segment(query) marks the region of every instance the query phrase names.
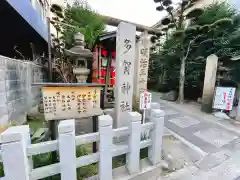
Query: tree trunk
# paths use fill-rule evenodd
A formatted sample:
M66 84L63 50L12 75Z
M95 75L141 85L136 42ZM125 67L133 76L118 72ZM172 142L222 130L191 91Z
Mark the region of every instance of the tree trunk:
M180 73L179 86L179 96L178 98L180 103L184 103L184 92L185 76L185 58L182 58L181 61Z

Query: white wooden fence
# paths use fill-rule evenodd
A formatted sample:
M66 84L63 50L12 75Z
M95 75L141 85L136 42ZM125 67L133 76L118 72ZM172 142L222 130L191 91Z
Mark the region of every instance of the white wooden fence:
M148 155L149 159L153 165L159 164L161 160L161 151L163 131L164 121L164 112L159 109L152 109L150 114L151 118L150 122L145 124L141 124L141 115L136 112L132 112L128 113L130 122L128 127L124 127L117 129L112 129L113 122L111 116L107 115L99 116L99 132L77 136L75 136L75 120L67 120L61 121L58 127L58 140L45 142L36 144L31 144L30 140L29 127L28 125L22 126L11 127L1 134L2 145L1 146L1 153L4 169L5 177L1 178L4 180L35 180L55 175L61 173L61 180L77 180L76 168L77 168L99 162L98 175L100 180L112 180L112 158L126 153L126 166L130 174L139 172L140 170L139 164L140 160L140 149L148 147ZM60 158L60 162L55 164L33 169L31 156L46 153L58 150ZM99 152L76 158L76 146L90 143L99 141ZM117 145L113 144L113 137L118 137L125 136L128 135L128 144L124 145ZM146 140L141 141L141 133L147 130L150 130L150 138Z

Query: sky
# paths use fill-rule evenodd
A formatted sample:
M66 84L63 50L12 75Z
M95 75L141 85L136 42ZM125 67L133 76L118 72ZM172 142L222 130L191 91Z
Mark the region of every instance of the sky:
M156 11L156 6L157 8L158 4L154 3L154 0L86 0L94 10L101 14L129 21L148 26L152 26L156 23L163 17L165 16L166 12L162 12ZM229 0L230 4L231 4L240 9L240 0ZM112 31L110 30L114 30L117 28L109 27L108 25L107 30ZM174 4L175 4L181 0L173 0Z
M148 26L152 26L160 20L164 15L164 13L157 11L156 10L157 4L152 0L87 0L91 7L99 13L105 15L129 21ZM115 29L109 27L108 26L108 30Z
M230 0L230 1L234 7L240 10L240 0Z

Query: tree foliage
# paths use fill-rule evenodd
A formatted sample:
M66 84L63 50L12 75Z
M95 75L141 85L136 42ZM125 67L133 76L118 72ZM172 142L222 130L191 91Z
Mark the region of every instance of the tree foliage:
M158 44L156 49L158 50L155 56L154 61L155 66L154 73L160 75L165 74L165 82L171 82L170 88L178 89L178 80L181 63L180 61L182 53L186 59L185 76L185 89L191 89L196 88L199 92L197 96L201 96L201 92L203 84L206 57L212 54L216 54L220 59L224 59L226 65L234 64L231 60L229 63L229 58L240 54L239 47L240 33L239 29L240 23L240 18L236 11L227 4L225 3L215 3L205 8L202 14L196 18L192 19L191 23L186 27L182 27L182 29L175 29L171 35L168 35L168 39L162 43Z
M56 15L55 19L52 19L58 21L58 22L53 22L53 23L58 32L60 36L58 37L64 43L65 47L66 48L70 48L73 46L74 40L74 36L77 32L81 32L84 35L85 39L86 47L90 49L92 49L96 39L100 34L104 32L105 28L105 24L103 18L92 9L86 1L79 0L81 1L76 0L71 7L69 4L65 9L63 9L55 8L53 11ZM59 21L62 23L58 23Z
M104 32L105 28L105 24L103 18L98 14L89 6L87 2L83 1L76 1L73 6L68 6L64 11L65 17L63 21L65 23L70 24L78 28L72 28L66 27L63 31L63 37L62 37L67 47L68 47L72 46L73 42L73 37L76 32L80 32L84 35L85 39L86 47L90 49L92 49L94 44L97 37Z
M57 81L72 82L76 79L73 75L73 65L71 61L65 56L64 49L69 49L74 46L74 36L77 32L81 32L84 36L85 40L85 48L92 49L95 42L98 36L105 31L105 25L102 17L98 14L90 7L86 1L81 1L76 0L71 7L69 4L65 9L55 4L52 5L51 10L55 15L51 20L51 22L57 31L56 35L52 34L53 43L54 47L53 50L55 58L53 66L58 75L55 79L57 79Z
M198 18L203 12L203 10L199 8L196 8L188 12L189 8L195 5L196 1L197 0L184 0L179 3L177 10L174 10L172 0L158 0L154 1L160 3L160 5L156 9L160 11L166 11L168 12L168 16L164 18L161 22L163 26L168 26L163 30L167 40L169 40L169 30L172 29L175 31L172 33L170 38L172 38L176 39L176 45L178 45L173 47L178 49L177 53L179 54L180 66L179 87L179 101L182 103L184 100L184 92L185 78L186 60L189 54L190 49L192 45L199 37L198 35L196 36L200 28L196 26L190 30L186 30L186 20L193 20ZM186 40L189 40L188 44L186 44ZM174 53L174 50L169 53ZM191 37L195 37L193 39L189 38ZM194 36L190 36L194 34L196 35Z

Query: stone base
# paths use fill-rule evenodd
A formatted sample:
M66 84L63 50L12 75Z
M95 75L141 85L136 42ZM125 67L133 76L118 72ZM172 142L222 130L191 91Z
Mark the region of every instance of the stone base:
M202 111L208 113L212 113L212 101L210 102L204 102L204 99L202 102L201 109Z

